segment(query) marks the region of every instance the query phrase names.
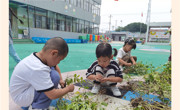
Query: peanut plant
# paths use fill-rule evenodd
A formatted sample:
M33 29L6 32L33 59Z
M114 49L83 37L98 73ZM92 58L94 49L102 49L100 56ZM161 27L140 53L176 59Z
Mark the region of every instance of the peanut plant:
M141 81L137 82L136 84L132 84L131 87L133 91L140 93L140 96L135 99L133 99L132 98L131 103L134 108L134 110L170 110L171 94L171 62L168 62L162 66L152 70L151 69L150 67L149 71L146 67L142 67L140 68L145 68L150 73L148 73L143 76L145 80L145 82ZM152 99L148 99L151 100L151 103L142 99L142 95L146 95L144 94L153 94L157 95L159 99L161 99L162 102L157 102Z
M57 106L55 110L104 110L106 109L102 106L107 106L107 103L104 102L100 103L92 99L94 98L89 96L92 96L93 94L89 92L80 93L78 90L72 98L69 97L69 98L71 101L71 103L69 103L66 101L62 100L62 98L59 98L58 103L57 101ZM88 87L82 85L83 82L85 82L82 77L79 76L81 75L74 74L74 77L72 78L67 78L65 81L67 85L69 85L73 83L80 83L83 88L88 89Z

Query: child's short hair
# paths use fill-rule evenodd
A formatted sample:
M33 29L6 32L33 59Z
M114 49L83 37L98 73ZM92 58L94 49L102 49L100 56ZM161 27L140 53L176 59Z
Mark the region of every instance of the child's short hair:
M110 44L108 43L101 43L97 46L96 51L96 57L98 58L102 56L102 57L106 57L106 56L110 58L112 54L112 48ZM114 56L118 55L117 54L117 49L113 48L113 49L115 52L114 51Z
M45 44L43 48L44 52L45 51L49 49L53 49L58 50L58 55L65 56L67 55L69 50L68 47L68 46L64 39L60 37L55 37L50 39L49 39Z
M126 39L124 43L123 48L126 44L131 45L132 45L132 48L135 49L136 49L136 42L132 39Z

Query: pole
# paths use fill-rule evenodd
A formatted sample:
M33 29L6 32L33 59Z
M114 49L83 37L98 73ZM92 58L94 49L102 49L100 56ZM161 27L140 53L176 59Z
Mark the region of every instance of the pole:
M112 15L110 13L110 17L109 26L109 36L110 38L110 33L111 23L111 19Z
M116 26L112 26L112 30L114 31L115 27Z
M121 21L121 27L123 27L122 20Z
M140 28L140 36L141 38L141 33L142 21L143 13L141 13L141 17Z
M115 26L115 31L117 28L117 21L116 19Z
M148 9L146 21L147 27L146 35L146 39L145 43L147 43L149 32L149 26L150 22L151 8L151 0L149 0Z
M141 36L141 27L142 23L141 25L142 21L142 17L141 16L140 28L140 38Z

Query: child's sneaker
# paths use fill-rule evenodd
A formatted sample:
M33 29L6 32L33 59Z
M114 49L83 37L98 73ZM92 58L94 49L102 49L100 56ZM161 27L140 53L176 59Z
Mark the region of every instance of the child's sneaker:
M111 89L113 93L114 96L121 96L121 93L118 88L119 87L113 86L112 85Z
M93 93L97 94L98 93L100 89L100 85L94 84L93 89L92 87L91 93Z
M120 66L119 66L122 73L123 69L123 68L120 64Z

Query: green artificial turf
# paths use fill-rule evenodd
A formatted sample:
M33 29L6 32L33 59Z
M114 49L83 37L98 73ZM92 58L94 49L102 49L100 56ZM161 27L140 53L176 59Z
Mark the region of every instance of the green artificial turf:
M96 59L95 50L98 43L90 43L86 44L68 44L69 48L69 52L67 57L57 65L60 67L61 71L61 72L65 72L78 70L87 69ZM137 46L136 50L132 50L132 54L133 56L137 56L138 60L138 61L142 61L144 63L151 64L156 67L165 64L168 60L169 54L170 54L169 52L155 51L149 51L139 50L142 49L165 49L170 50L170 46L168 45L145 45L137 44ZM20 58L22 59L34 52L39 52L42 48L45 45L43 44L14 44L14 47ZM9 57L9 78L11 77L13 70L16 64L16 62L11 58L13 57ZM119 49L120 48L124 45L120 44L111 44L113 48Z

